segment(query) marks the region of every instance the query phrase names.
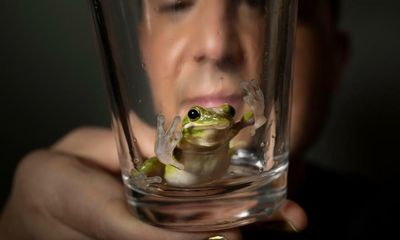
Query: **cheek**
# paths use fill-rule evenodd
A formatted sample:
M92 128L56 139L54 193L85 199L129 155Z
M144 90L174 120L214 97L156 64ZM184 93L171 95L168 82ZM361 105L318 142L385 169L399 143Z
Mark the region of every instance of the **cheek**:
M179 41L174 41L170 36L163 34L152 34L145 39L146 43L142 50L145 66L145 70L149 79L155 106L158 112L162 112L167 115L167 112L175 111L172 109L166 109L172 107L176 103L174 102L176 94L174 86L176 86L175 82L178 77L179 55L180 48Z
M322 74L325 59L321 56L321 46L320 41L313 31L311 29L299 26L296 37L296 45L294 57L294 70L293 87L292 110L291 133L291 147L294 151L305 148L318 132L321 121L320 115L325 111L321 108L326 97L324 92L320 85L326 80Z
M299 27L296 37L296 42L294 54L294 69L293 88L293 109L299 108L302 112L307 110L309 103L313 97L313 91L315 88L315 83L319 81L320 73L320 63L322 59L320 59L318 51L319 46L317 41L314 35L310 30L303 28Z
M300 146L304 140L304 136L307 130L307 124L310 120L311 112L309 101L310 102L312 96L311 92L313 79L315 79L315 56L312 35L306 30L299 27L297 31L294 55L294 67L292 109L291 132L291 147L295 152Z
M242 20L242 22L239 26L238 30L238 35L241 36L242 48L243 48L244 62L243 70L245 71L245 76L248 80L253 79L259 79L262 68L263 60L264 46L266 45L265 40L265 24L263 19L260 19L256 21L248 21ZM258 22L260 24L254 24L254 22Z

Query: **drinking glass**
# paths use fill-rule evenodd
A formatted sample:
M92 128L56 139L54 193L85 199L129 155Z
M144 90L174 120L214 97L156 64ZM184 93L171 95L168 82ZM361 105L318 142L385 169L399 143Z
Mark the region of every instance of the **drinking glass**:
M123 182L125 187L127 203L134 216L150 224L180 231L211 231L234 227L264 219L276 211L286 197L289 149L288 145L294 36L297 8L297 0L90 0L98 38L99 47L104 64L104 75L108 85L112 114L112 127L116 139Z

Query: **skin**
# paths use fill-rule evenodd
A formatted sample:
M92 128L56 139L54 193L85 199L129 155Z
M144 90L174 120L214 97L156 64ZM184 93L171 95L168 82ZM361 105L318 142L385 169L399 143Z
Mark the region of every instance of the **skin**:
M18 167L15 176L12 192L0 218L0 235L5 239L160 239L164 237L170 239L205 239L218 234L230 239L240 239L240 229L231 229L223 232L201 233L180 233L158 228L144 224L130 215L126 206L121 182L119 180L119 168L113 135L108 129L80 128L68 134L47 149L37 150L24 157ZM326 115L330 97L334 90L345 62L347 53L344 35L337 31L327 17L330 13L325 0L300 0L300 4L310 4L316 13L314 18L299 22L296 43L292 128L291 132L292 140L291 179L302 177L302 154L319 133L319 127L312 128L308 126L321 126L320 122ZM289 222L299 231L307 226L307 217L303 210L294 202L287 200L279 211L269 220L283 220ZM207 49L203 49L197 59L202 59L203 67L207 69L216 68L218 52L214 52L214 61L207 60L205 53ZM175 109L165 110L164 114L174 111L185 104L185 100L173 105ZM268 222L257 224L258 227L268 228ZM295 188L297 185L289 183L289 188ZM210 39L209 46L215 46ZM257 72L256 66L253 70L247 72ZM161 109L163 103L157 103Z
M225 0L219 1L181 1L186 4L178 11L164 10L176 1L154 0L145 2L144 7L145 22L139 27L141 48L144 62L149 79L157 112L162 114L170 120L178 113L182 117L192 105L210 107L228 103L238 111L238 117L243 114L242 90L239 84L241 80L259 79L260 67L257 61L261 57L263 42L263 14L258 7L252 7L245 1L238 1L234 3ZM227 8L235 9L229 12Z

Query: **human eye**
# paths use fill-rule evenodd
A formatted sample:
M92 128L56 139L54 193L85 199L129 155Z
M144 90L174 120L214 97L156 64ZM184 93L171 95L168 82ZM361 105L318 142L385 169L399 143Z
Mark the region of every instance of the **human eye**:
M158 8L158 11L161 13L182 13L190 9L194 4L194 0L169 0L171 1L166 1L160 4Z
M245 3L249 6L255 9L262 11L266 10L265 9L266 0L245 0Z

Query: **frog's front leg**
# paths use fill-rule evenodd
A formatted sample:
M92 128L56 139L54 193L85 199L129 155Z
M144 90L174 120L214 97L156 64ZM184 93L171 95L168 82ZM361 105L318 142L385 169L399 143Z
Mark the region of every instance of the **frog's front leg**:
M254 80L248 81L242 81L241 84L240 84L246 95L242 98L245 102L250 108L253 113L254 119L254 123L252 127L251 134L254 135L256 130L265 124L267 120L264 114L265 105L264 104L264 96L256 80L252 79Z
M157 131L156 142L154 150L156 155L160 162L166 165L171 165L179 169L184 169L184 165L177 161L173 155L173 151L182 137L182 133L176 130L177 125L180 121L180 117L178 116L175 117L169 129L164 132L164 128L165 118L162 114L157 117Z

